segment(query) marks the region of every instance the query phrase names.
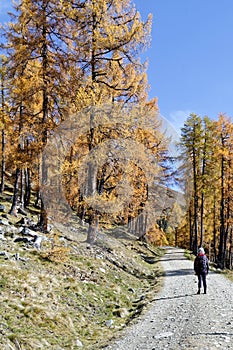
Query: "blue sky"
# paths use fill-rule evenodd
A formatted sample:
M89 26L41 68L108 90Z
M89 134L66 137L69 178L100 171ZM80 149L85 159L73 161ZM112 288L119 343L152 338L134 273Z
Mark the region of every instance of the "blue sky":
M159 111L166 118L178 129L191 112L215 118L221 112L233 116L233 0L133 0L141 14L144 20L149 13L153 13L153 23L151 47L147 51L144 56L148 58L149 63L148 74L149 82L151 87L149 97L158 97ZM0 22L4 22L6 13L11 7L11 0L0 0Z
M150 97L157 96L161 114L171 121L178 128L191 111L202 116L207 115L211 118L216 118L220 112L233 116L233 0L134 0L136 6L145 20L147 13L153 13L152 43L150 49L146 52L149 62L148 75L151 88Z

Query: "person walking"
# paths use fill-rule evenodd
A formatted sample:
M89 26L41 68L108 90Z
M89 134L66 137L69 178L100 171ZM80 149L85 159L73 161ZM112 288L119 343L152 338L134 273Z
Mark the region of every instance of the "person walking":
M198 290L197 294L201 294L200 293L202 286L202 282L203 284L204 290L204 294L208 293L207 292L207 286L206 277L209 271L209 262L207 257L203 248L202 247L198 249L198 254L195 259L194 264L194 269L195 273L198 277Z

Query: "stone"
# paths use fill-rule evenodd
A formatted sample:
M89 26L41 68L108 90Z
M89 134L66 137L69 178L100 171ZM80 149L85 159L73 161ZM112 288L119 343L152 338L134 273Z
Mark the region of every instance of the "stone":
M79 347L83 347L83 346L82 342L78 339L76 339L76 346Z
M41 249L41 245L43 240L43 237L42 236L39 236L35 237L35 240L33 244L34 248L38 249L39 251Z
M7 219L3 218L0 218L0 225L10 226L8 225L10 225Z
M5 206L1 204L0 205L0 212L4 212L5 210Z
M29 236L33 237L37 236L37 232L36 232L32 230L27 227L23 227L23 231L22 229L21 234L26 235L24 236Z
M129 311L125 308L119 308L121 309L113 310L112 314L113 312L113 315L121 318L125 318L125 317L129 316Z
M26 216L27 216L27 214L26 210L20 207L18 209L18 213L23 215Z
M32 239L33 238L21 237L16 237L14 240L15 243L20 242L26 243L30 243Z
M105 269L100 267L99 270L104 273L106 273L106 270Z
M6 258L4 259L9 259L9 254L7 252L3 251L1 251L0 254L0 256L4 256Z
M107 319L105 323L107 327L111 328L113 325L114 321L111 319L108 320Z

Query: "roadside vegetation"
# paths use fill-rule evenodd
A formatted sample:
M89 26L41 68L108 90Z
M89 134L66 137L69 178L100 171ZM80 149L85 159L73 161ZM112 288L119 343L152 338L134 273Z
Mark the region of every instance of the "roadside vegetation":
M1 204L5 206L5 211L1 217L9 222L9 225L1 224L1 240L0 263L0 311L1 327L0 342L3 349L22 349L26 350L45 349L76 349L82 347L86 349L99 349L103 346L133 319L137 317L146 307L160 287L160 279L161 273L158 262L163 251L147 243L141 242L123 228L101 233L95 245L86 244L86 228L78 225L74 216L68 226L63 228L62 232L54 228L46 236L47 240L42 242L41 249L37 249L29 244L22 241L17 243L17 238L26 236L19 232L21 225L16 224L25 216L19 214L17 218L6 213L10 203L6 200L6 196L1 195ZM36 213L29 210L27 217L33 219Z

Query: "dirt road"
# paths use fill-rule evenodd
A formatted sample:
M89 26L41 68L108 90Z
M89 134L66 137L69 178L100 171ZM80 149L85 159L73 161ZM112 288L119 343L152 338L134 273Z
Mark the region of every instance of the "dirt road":
M203 294L197 295L197 282L193 272L193 263L185 258L181 249L169 248L163 258L161 262L165 272L164 285L148 312L141 317L138 322L127 329L119 340L106 348L108 350L162 350L166 349L173 350L218 350L233 349L233 284L220 274L210 273L207 278L207 295Z

